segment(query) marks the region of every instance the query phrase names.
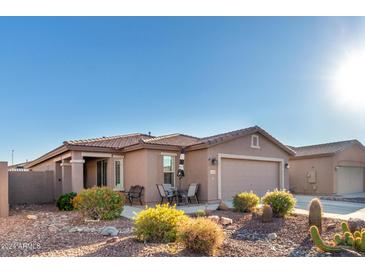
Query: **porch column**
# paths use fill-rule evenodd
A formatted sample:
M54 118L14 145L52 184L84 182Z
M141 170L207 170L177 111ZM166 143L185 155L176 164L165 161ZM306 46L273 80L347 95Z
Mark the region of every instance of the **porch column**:
M63 160L62 161L61 165L62 181L62 192L63 194L68 193L72 191L72 186L71 181L72 183L71 176L71 165L69 161Z
M84 181L83 174L83 166L85 162L83 159L81 152L73 151L71 157L71 162L70 160L71 166L71 173L72 191L78 193L82 190L83 190Z
M8 163L6 162L0 162L0 217L7 217L9 212L8 190Z

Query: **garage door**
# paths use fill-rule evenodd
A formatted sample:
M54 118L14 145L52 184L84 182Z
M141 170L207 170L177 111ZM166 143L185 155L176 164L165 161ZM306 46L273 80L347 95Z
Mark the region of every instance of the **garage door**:
M339 167L337 170L337 194L342 194L360 192L364 191L364 168L356 167Z
M261 196L265 194L269 190L273 190L279 187L279 162L273 162L259 161L236 159L222 159L221 174L221 183L222 199L231 200L233 196L239 192L247 191L251 191Z

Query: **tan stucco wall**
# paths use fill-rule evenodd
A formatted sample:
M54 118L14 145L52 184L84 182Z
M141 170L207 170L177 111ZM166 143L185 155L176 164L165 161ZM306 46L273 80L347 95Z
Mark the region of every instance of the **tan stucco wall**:
M49 203L55 201L54 186L54 171L31 171L27 172L19 171L9 171L9 205L28 203L26 204L34 204Z
M200 149L202 150L188 151L185 155L185 177L182 181L182 185L184 189L187 189L190 183L195 183L199 184L199 199L202 201L207 201L208 199L208 153L208 149Z
M6 162L0 162L0 218L3 217L7 217L9 212L8 192L8 163Z
M288 161L288 153L269 140L261 134L257 134L260 138L260 149L251 148L251 135L246 136L235 139L228 142L222 143L212 147L208 148L207 158L214 158L218 159L218 153L241 155L261 157L278 158L283 159L286 164ZM210 162L208 165L208 200L214 200L218 199L218 164L212 165ZM287 169L284 169L284 184L286 189L290 188L289 187L289 174ZM216 172L211 172L212 169Z
M290 188L293 192L303 194L333 194L334 192L333 184L334 180L334 161L333 157L318 157L320 158L297 159L290 159L289 162L290 167L289 170L289 174ZM316 174L316 184L308 183L307 177L307 173L311 171L311 170L315 170Z
M124 155L124 185L126 190L129 190L132 185L140 185L145 187L145 192L144 201L146 202L147 173L147 150L144 149L140 150L129 152Z

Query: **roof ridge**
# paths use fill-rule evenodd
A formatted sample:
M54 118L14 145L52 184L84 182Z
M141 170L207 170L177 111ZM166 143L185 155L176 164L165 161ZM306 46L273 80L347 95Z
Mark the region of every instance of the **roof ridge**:
M153 137L154 138L145 139L144 142L148 142L153 140L153 141L165 139L174 137L179 136L183 136L193 138L199 140L200 138L193 136L180 133L171 133L173 134L169 134Z
M260 128L256 125L254 126L249 127L245 128L242 128L240 129L227 132L224 132L219 134L203 137L198 139L200 139L200 140L204 139L215 138L219 137L223 135L227 135L235 133L238 133L242 131L248 131L254 129L258 129Z
M132 133L130 134L125 134L117 135L106 137L99 137L86 139L72 140L65 141L64 143L70 143L68 144L83 142L90 142L97 141L110 140L127 137L143 135L141 136L148 136L147 134L137 133Z
M293 148L295 149L302 148L318 147L321 146L337 144L342 143L349 143L360 142L356 139L352 139L348 140L339 141L323 143L313 145L299 146L288 146Z

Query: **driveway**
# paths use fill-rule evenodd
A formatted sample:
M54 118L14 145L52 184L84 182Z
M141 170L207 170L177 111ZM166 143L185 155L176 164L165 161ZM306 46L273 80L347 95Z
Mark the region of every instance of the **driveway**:
M332 217L341 219L346 220L350 218L359 218L365 220L365 203L358 203L339 201L322 200L321 200L324 212L324 217ZM315 198L315 196L305 195L296 195L297 203L296 212L301 213L308 213L309 203L311 199Z

